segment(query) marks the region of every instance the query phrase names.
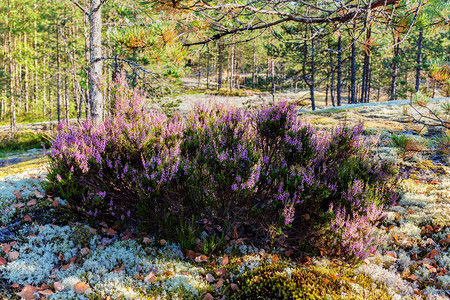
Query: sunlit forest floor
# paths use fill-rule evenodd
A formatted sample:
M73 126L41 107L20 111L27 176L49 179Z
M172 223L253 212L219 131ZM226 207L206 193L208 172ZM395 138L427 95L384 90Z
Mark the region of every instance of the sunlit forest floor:
M1 154L0 163L0 295L5 299L120 299L221 299L235 296L243 289L253 289L251 284L237 284L234 279L243 274L255 278L264 277L270 265L277 275L276 280L296 281L295 270L302 270L309 281L302 297L318 299L450 299L450 163L448 155L440 153L426 153L402 158L390 144L392 133L418 134L417 128L408 126L401 113L407 103L397 102L379 106L366 105L349 109L337 108L310 113L303 109L298 112L316 126L330 127L344 122L350 124L364 122L366 134L379 139L378 146L372 150L382 159L387 159L398 165L402 179L400 184L401 200L388 210L386 219L380 228L386 235L386 240L375 255L355 265L327 259L325 254L301 260L290 259L291 254L280 248L270 253L265 249L258 249L252 246L251 241L235 241L229 243L223 254L207 257L201 253L183 252L178 245L159 237L148 236L145 232L132 232L117 226L109 227L105 224L92 224L70 210L65 200L44 192L43 185L46 175L46 159L40 150ZM194 104L191 96L179 106L182 111ZM433 139L433 133L423 135L424 139ZM249 105L244 98L239 105L244 107ZM233 105L233 98L221 98ZM257 102L258 98L247 100Z

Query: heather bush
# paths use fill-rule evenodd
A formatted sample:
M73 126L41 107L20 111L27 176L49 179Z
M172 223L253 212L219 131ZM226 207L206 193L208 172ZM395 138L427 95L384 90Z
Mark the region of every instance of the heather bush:
M50 151L51 165L49 175L50 186L58 190L73 206L94 216L139 223L144 226L157 225L168 216L182 221L206 219L223 228L227 233L244 224L258 230L266 230L271 227L306 233L305 229L330 233L351 257L364 257L377 246L377 240L372 229L360 233L359 228L373 228L382 217L382 205L389 205L396 199L392 189L394 171L388 164L371 159L368 145L362 134L362 126L336 128L330 131L319 130L298 119L292 106L285 102L253 111L247 111L219 105L198 106L183 119L179 116L168 118L162 113L144 110L144 96L137 91L130 91L122 75L114 87L115 106L110 117L102 124L94 127L89 120L77 128L61 123ZM306 226L299 215L310 215L310 225Z

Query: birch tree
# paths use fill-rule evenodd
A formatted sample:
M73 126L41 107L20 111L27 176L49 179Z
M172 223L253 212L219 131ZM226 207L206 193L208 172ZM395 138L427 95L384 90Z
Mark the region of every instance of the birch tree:
M104 104L103 95L100 86L102 82L102 70L103 66L102 57L102 11L102 7L108 0L91 0L90 7L84 7L75 0L69 0L75 5L88 17L89 23L89 62L90 66L89 75L89 85L90 89L89 94L91 110L91 117L95 125L103 120L104 110Z

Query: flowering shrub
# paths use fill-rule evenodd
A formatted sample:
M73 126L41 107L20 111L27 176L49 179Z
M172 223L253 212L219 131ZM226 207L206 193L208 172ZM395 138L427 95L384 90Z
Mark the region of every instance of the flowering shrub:
M352 255L361 256L363 251L372 249L372 231L355 234L353 227L374 225L381 217L382 205L390 205L394 198L389 182L394 172L388 165L371 159L360 125L352 128L340 127L331 131L319 130L298 119L292 106L284 103L251 112L223 106L198 106L184 119L178 117L169 118L158 112L146 112L143 107L144 95L129 90L123 75L115 85L115 108L112 116L96 127L88 120L78 128L62 123L50 149L51 166L48 178L50 182L71 204L97 217L112 217L117 220L132 220L141 224L155 223L167 214L189 218L208 218L228 225L227 231L242 221L252 224L301 227L299 215L309 214L317 227L326 226L332 221L332 232L341 236L343 240L364 247L343 245ZM329 212L330 206L338 208L334 221Z

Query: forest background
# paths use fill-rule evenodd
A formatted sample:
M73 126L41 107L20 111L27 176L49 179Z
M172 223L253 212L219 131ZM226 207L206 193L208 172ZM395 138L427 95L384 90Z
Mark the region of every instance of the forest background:
M7 0L0 3L0 124L7 125L13 133L17 122L56 120L91 117L100 119L110 112L113 102L111 81L121 72L125 72L132 87L140 88L147 92L148 101L166 110L176 106L176 96L182 93L204 93L224 95L244 95L243 90L253 93L273 93L309 91L300 103L315 109L318 94L326 106L337 106L347 103L362 103L411 98L418 90L431 97L448 96L450 79L448 63L450 55L449 4L446 0L411 1L395 0L366 2L362 1L258 1L243 3L228 1L133 1L115 0L69 1Z

